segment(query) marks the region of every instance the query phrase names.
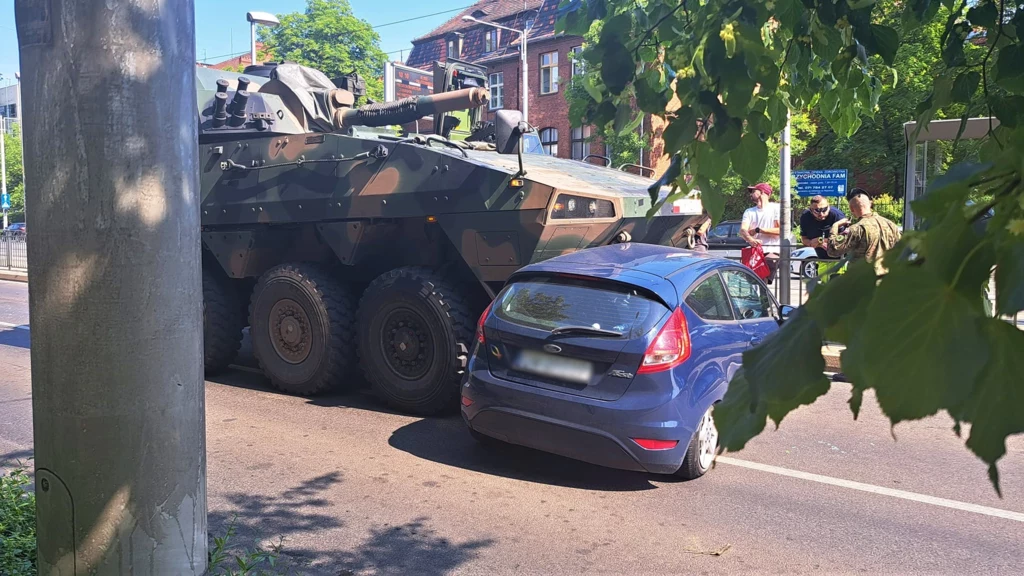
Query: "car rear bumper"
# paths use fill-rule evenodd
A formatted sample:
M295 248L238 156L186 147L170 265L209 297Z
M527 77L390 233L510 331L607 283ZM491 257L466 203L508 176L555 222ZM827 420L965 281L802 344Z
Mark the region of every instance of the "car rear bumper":
M680 409L685 402L679 395L666 395L657 399L648 394L631 396L629 391L616 401L603 401L497 379L486 368L475 369L472 361L461 394L472 401L471 405L462 407L462 416L469 427L482 434L504 441L611 468L665 474L677 472L700 417L691 418L690 412L704 414L700 408ZM663 450L646 450L634 442L633 438L679 441L674 448Z

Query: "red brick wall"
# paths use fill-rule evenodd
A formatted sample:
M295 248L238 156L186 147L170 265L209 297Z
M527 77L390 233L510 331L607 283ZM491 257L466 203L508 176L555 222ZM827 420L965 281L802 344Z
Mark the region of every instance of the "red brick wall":
M554 128L558 131L558 157L571 158L572 145L568 103L565 96L565 91L571 78L571 62L569 55L572 48L581 45L583 39L573 36L533 41L528 45L529 85L529 123L539 130ZM498 62L482 63L488 67L488 74L502 72L504 85L503 109L521 110L521 97L520 59L517 53L515 56ZM558 51L559 88L557 92L542 95L540 92L541 54ZM603 154L603 146L598 143L591 143L591 154ZM486 119L494 120L494 111L487 111ZM592 159L591 162L600 163L599 159Z

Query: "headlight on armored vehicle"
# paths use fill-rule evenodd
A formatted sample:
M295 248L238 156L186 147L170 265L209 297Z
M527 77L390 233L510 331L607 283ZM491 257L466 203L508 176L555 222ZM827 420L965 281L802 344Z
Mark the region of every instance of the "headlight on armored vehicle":
M565 194L561 194L557 197L550 216L554 219L606 218L611 218L615 216L614 204L609 200L595 199Z

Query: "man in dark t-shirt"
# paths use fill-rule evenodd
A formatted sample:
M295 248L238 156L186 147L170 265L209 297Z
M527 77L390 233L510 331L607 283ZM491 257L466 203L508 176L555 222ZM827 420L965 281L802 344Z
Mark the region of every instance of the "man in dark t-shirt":
M804 246L815 248L816 253L819 258L829 258L828 253L822 245L822 238L830 238L832 225L836 222L844 219L845 215L838 209L829 205L828 200L822 196L814 196L811 200L811 207L803 212L800 217L801 240Z

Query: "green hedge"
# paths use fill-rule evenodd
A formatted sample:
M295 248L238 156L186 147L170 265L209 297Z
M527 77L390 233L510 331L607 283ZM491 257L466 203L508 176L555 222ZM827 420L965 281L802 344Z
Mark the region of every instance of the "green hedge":
M36 574L36 545L35 494L25 488L32 482L24 470L18 469L6 475L0 475L0 574L7 576L27 576Z

